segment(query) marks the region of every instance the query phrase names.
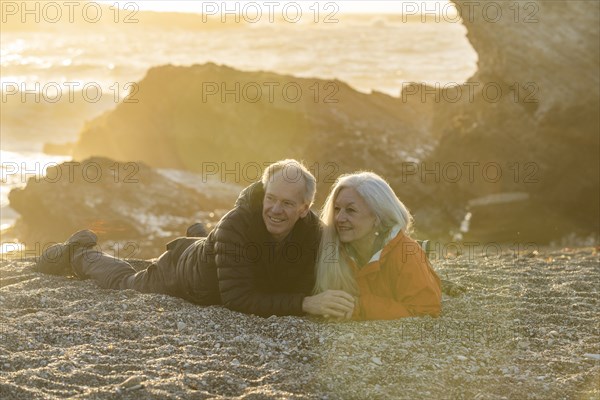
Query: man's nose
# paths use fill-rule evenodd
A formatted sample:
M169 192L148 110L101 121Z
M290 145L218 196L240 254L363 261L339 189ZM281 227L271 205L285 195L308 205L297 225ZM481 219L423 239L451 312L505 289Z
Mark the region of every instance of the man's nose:
M272 208L272 212L280 212L282 209L281 203L280 201L276 201L273 205Z

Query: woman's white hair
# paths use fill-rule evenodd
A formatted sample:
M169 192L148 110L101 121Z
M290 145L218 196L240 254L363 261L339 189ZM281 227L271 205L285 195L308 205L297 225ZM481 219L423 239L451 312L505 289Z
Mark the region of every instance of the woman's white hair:
M340 176L332 187L321 212L321 220L323 224L323 229L317 262L315 293L319 293L329 289L342 290L358 297L359 291L352 270L340 255L341 245L335 224L335 201L340 191L344 188L354 188L365 201L377 219L377 231L385 237L393 227L398 226L404 233L408 234L412 226L412 216L385 180L373 172L359 172Z

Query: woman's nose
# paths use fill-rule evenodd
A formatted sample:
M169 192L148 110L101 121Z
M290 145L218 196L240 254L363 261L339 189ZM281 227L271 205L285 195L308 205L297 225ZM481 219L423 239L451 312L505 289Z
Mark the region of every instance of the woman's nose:
M346 219L346 215L343 211L339 211L335 217L335 219L337 222L344 221Z

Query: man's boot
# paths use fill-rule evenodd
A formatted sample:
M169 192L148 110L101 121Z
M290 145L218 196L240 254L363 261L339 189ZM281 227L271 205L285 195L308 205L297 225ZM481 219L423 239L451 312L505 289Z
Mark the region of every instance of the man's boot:
M91 248L97 244L97 238L96 234L89 230L82 230L77 232L70 237L63 243L57 243L44 250L37 262L35 269L39 272L57 275L67 275L75 273L71 266L72 256L76 250L84 248Z
M206 225L204 223L198 222L199 223L194 223L194 224L187 228L186 235L186 237L205 237L209 234L208 233L206 229Z

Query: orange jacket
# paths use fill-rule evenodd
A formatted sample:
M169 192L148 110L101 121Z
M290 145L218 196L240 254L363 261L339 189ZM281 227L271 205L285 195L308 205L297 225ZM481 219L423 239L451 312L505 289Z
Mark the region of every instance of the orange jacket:
M360 292L360 298L357 306L354 311L353 319L363 320L394 319L405 317L424 315L439 316L441 309L441 284L440 279L431 266L423 250L417 242L400 232L387 243L380 252L376 253L364 267L358 268L354 260L347 256L348 262L354 270L355 276Z

